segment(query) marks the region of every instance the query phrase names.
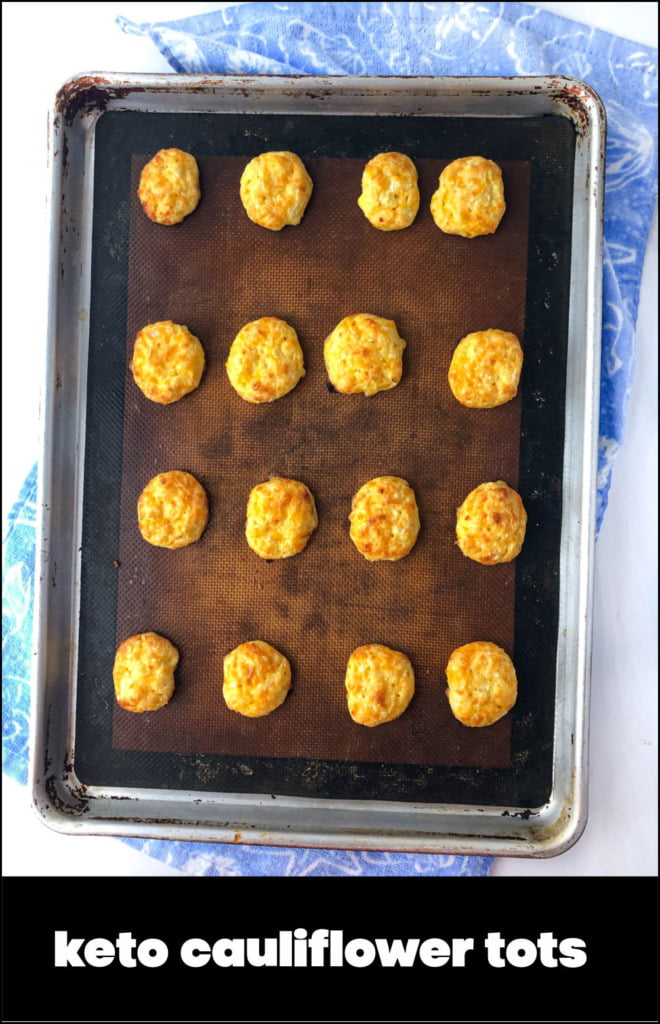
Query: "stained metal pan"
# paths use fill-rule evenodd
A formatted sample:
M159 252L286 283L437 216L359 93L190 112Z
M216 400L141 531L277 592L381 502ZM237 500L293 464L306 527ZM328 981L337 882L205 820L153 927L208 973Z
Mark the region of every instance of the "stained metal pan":
M33 804L47 826L64 832L293 846L524 856L555 856L577 841L586 821L587 732L597 445L605 118L601 102L586 84L569 78L277 78L85 75L61 88L50 123L51 231L50 317L43 408L35 678L30 771ZM403 623L396 585L381 604L358 566L345 598L319 584L324 556L340 550L332 538L332 518L363 472L369 477L369 451L347 440L346 431L365 438L387 405L353 406L347 420L327 425L341 407L322 385L318 344L309 344L310 363L297 408L317 409L326 427L310 431L283 403L271 423L241 423L242 410L218 390L216 406L185 405L188 421L168 422L169 443L134 401L126 368L136 325L157 309L155 280L213 332L213 271L203 266L214 252L230 322L251 308L243 268L252 264L251 288L274 304L293 289L305 332L334 315L333 296L354 277L342 240L355 229L354 251L364 258L356 279L367 296L391 280L391 306L413 332L409 382L397 389L396 402L414 402L410 428L393 436L392 454L423 432L436 447L411 455L410 469L421 487L429 524L405 579L418 611ZM231 582L218 534L199 546L192 588L169 627L196 638L182 660L181 697L161 730L123 719L114 702L111 675L115 644L126 632L158 627L142 617L173 614L177 597L156 606L152 596L171 570L132 541L130 516L139 475L170 456L199 462L211 490L224 481L225 490L271 468L293 471L297 457L313 478L323 454L332 473L325 502L328 541L310 549L304 600L297 570L267 568L271 597L227 612L213 636L216 660L247 628L279 630L301 678L276 731L231 732L203 686L197 655L208 650L209 593L221 601ZM414 233L391 244L380 275L368 276L365 226L350 194L366 157L382 149L406 150L419 164L423 201L444 163L477 151L499 160L512 187L508 226L490 247L444 249L424 207ZM510 312L524 338L525 369L518 403L484 429L484 421L460 419L442 394L424 408L412 383L432 345L429 321L416 313L425 302L460 325L466 292L483 319L488 307ZM331 679L358 624L377 620L411 644L420 681L414 714L376 739L343 732L331 705L317 714L304 688L329 665ZM468 447L518 483L530 516L528 539L516 564L489 579L489 589L451 558L446 511L462 492ZM294 149L312 166L318 190L295 256L307 275L268 267L277 251L231 205L235 176L247 158L266 148ZM445 710L442 679L447 650L463 630L471 641L481 621L513 651L520 682L519 702L502 725L463 734ZM160 237L140 221L133 180L146 156L174 144L199 158L212 226L207 237L201 220L167 239L176 248L154 255ZM324 266L328 288L312 286L324 244L340 246ZM222 345L219 341L206 394L222 386ZM203 255L176 263L195 241ZM348 580L351 567L336 563L334 579ZM223 431L202 426L226 414ZM272 438L287 428L287 443L278 448ZM400 243L401 281L393 270ZM234 242L245 259L228 258ZM435 648L431 618L439 622Z

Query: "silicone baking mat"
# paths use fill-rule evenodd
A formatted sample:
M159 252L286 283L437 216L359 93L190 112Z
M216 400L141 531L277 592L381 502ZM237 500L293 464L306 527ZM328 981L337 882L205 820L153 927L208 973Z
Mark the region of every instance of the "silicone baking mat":
M474 119L112 114L100 119L96 141L92 307L76 766L83 781L198 789L426 800L499 800L503 792L533 797L549 787L552 723L566 319L573 130L558 119ZM322 353L324 338L342 317L359 311L393 318L406 342L403 379L395 389L369 398L338 395L328 388ZM231 341L243 324L265 314L282 317L298 330L307 374L289 396L263 407L244 403L229 385L224 366ZM514 656L521 690L515 710L489 729L466 729L452 718L445 696L444 668L453 647L477 639L492 639ZM433 225L428 202L448 159L474 152L496 158L503 168L508 210L496 235L470 240L444 235ZM526 351L521 390L514 402L495 410L464 410L448 391L447 370L453 349L464 333L493 326L517 332ZM416 490L423 529L410 556L396 563L367 563L347 536L351 496L369 478L386 474L404 476ZM463 557L454 542L455 508L476 484L498 478L520 489L530 517L524 550L516 563L486 568ZM264 562L248 549L243 532L248 490L274 473L300 479L313 490L319 513L319 527L303 554L280 562ZM135 333L160 318L187 324L203 343L208 363L201 387L182 401L163 408L143 398L128 370ZM347 715L344 686L345 663L354 647L373 641L407 652L415 669L416 695L403 717L377 729L360 728ZM251 223L240 204L237 182L248 158L266 149L292 149L304 159L315 188L302 224L273 234ZM210 523L200 543L174 552L150 547L138 534L136 499L150 477L167 469L188 469L204 484L210 499ZM116 645L126 636L149 628L168 636L181 651L175 698L157 714L133 715L114 705L111 672ZM295 686L283 706L265 719L249 720L228 711L222 699L222 658L229 649L248 639L266 639L290 658ZM421 209L412 228L382 234L370 226L356 204L364 161L382 149L400 149L414 158L420 175ZM140 169L155 150L172 144L196 154L200 167L203 201L183 224L168 228L148 222L135 195Z

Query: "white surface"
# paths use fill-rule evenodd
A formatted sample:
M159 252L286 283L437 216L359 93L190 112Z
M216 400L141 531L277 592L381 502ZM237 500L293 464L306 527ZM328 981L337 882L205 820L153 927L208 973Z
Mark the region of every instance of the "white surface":
M641 292L637 341L637 363L625 440L616 462L611 496L596 553L593 674L591 704L590 817L584 836L571 851L550 860L497 859L492 875L656 875L657 867L657 212ZM133 21L168 20L226 6L220 3L3 3L3 136L5 159L3 202L4 284L3 325L3 520L36 456L38 393L29 368L40 365L44 331L43 283L46 279L45 209L46 115L58 87L74 73L97 71L172 71L150 41L124 35L113 22L120 13ZM45 829L28 807L26 790L3 777L3 873L9 875L111 875L180 874L112 838L62 836ZM657 47L657 5L652 3L542 3L535 5ZM20 138L20 176L8 156Z

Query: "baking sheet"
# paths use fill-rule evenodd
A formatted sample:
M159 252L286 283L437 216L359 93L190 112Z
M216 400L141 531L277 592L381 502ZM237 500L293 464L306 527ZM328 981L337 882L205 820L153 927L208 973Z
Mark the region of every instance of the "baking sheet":
M50 122L51 238L48 339L44 377L35 608L35 672L30 744L30 784L35 811L49 827L65 832L275 845L542 857L560 854L577 840L586 822L587 737L597 442L605 115L601 101L584 82L561 76L502 78L299 78L97 74L76 76L61 88ZM420 161L450 159L482 138L494 160L530 163L530 187L524 385L520 400L519 481L533 529L515 565L514 661L525 679L510 725L510 766L500 768L121 749L113 745L114 696L108 678L118 632L119 559L127 371L132 160L166 145L184 144L201 159L249 157L269 145L277 128L285 130L307 160L365 160L375 151L397 147Z
M570 270L573 128L561 119L288 117L111 113L97 127L79 695L76 739L78 775L83 782L164 786L380 799L540 803L550 792L560 533L564 379ZM408 343L401 385L372 399L331 394L325 386L321 342L341 317L362 310L394 318ZM305 352L307 376L289 396L266 407L247 407L228 385L223 366L231 340L242 324L261 315L280 315L297 327ZM444 666L454 646L476 639L491 639L510 651L518 669L521 696L513 712L488 730L467 730L452 718L445 698ZM248 489L274 472L299 478L310 486L319 505L320 527L304 554L280 564L263 564L247 549L242 532ZM415 486L423 529L413 553L400 563L364 563L346 536L351 495L370 477L387 473L404 476ZM451 397L445 376L454 345L465 333L491 325L514 331L524 340L525 364L519 398L495 411L465 410ZM440 171L450 158L480 152L503 165L508 210L496 235L470 241L441 234L427 208ZM199 391L170 407L155 407L139 394L127 370L135 334L144 323L170 318L187 324L203 341L210 363ZM465 559L454 545L454 509L478 482L501 478L520 489L530 517L525 548L516 563L487 568ZM401 720L373 731L352 724L344 706L343 675L350 650L364 642L382 642L408 653L416 670L416 699ZM134 514L136 497L151 475L183 467L200 478L211 496L211 522L201 543L178 553L149 548L138 534ZM238 200L238 179L247 159L266 148L291 148L304 158L316 185L301 226L271 234L249 222ZM115 646L125 636L148 628L168 635L182 651L176 698L156 716L133 716L114 707L110 675ZM294 689L283 708L265 720L245 721L227 710L221 698L222 655L242 640L264 638L286 653L294 666ZM412 228L387 235L372 230L355 203L365 159L384 147L411 154L420 172L422 207ZM153 151L175 143L199 158L204 199L194 214L173 230L147 222L134 195L140 168Z

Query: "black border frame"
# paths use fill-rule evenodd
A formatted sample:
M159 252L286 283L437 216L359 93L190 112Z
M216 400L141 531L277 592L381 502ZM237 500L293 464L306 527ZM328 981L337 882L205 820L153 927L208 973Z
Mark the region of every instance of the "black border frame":
M552 784L566 378L575 130L569 119L555 116L504 118L367 115L162 113L114 111L104 113L96 124L90 319L75 766L76 775L84 785L353 799L388 800L388 779L399 801L404 779L409 801L535 808L548 801ZM281 758L239 758L217 755L184 755L115 750L111 746L114 694L109 681L113 659L117 574L108 553L118 550L119 524L118 484L122 466L131 155L135 152L151 152L174 145L200 156L253 156L274 144L297 152L302 158L335 157L368 158L381 149L400 149L414 158L447 160L476 151L496 160L525 160L531 163L530 222L519 489L524 498L535 541L524 546L516 564L515 633L514 659L519 675L535 681L520 690L513 721L511 769L494 769L339 762Z

